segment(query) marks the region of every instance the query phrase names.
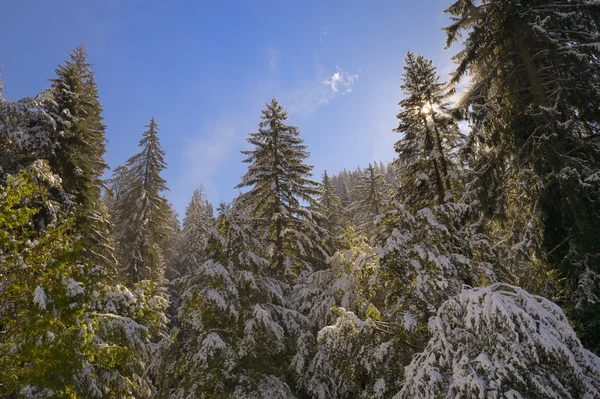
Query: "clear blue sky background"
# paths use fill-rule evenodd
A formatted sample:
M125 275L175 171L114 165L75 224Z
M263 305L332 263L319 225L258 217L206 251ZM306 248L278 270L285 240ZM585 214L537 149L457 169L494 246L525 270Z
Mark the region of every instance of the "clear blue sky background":
M443 50L445 36L442 29L450 21L443 12L451 0L325 1L287 0L194 1L82 0L3 0L0 20L0 29L3 40L0 46L0 63L6 98L14 100L34 95L47 88L56 68L79 43L84 43L95 71L107 129L108 147L107 160L113 169L138 150L139 137L152 116L156 118L169 167L164 174L172 191L166 194L182 216L194 189L202 183L211 202L230 201L236 194L235 186L247 169L239 150L250 148L246 141L247 133L255 131L263 105L275 95L290 113L290 123L299 127L311 153L308 162L313 165L317 180L325 168L331 173L366 165L373 160L391 161L394 155L392 144L399 138L393 131L401 93L399 88L404 56L409 49L433 59L444 75L452 69L451 52Z

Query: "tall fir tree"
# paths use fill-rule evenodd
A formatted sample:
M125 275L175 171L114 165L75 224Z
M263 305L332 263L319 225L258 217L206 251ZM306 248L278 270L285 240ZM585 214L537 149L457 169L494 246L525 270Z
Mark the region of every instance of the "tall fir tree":
M0 92L0 181L4 181L8 174L13 174L29 166L38 159L47 158L47 154L54 148L54 140L56 125L54 118L46 111L49 94L45 92L33 98L24 98L17 101L11 101L2 97Z
M600 139L599 128L600 86L598 82L600 50L597 45L598 24L600 9L596 3L580 0L567 2L554 0L503 1L495 0L457 0L447 10L454 22L446 28L449 46L463 38L464 49L455 56L458 66L453 78L455 84L468 72L473 82L459 105L470 119L472 127L469 150L475 155L475 175L469 190L474 200L492 221L488 224L496 229L498 238L515 247L514 263L534 265L540 261L549 263L566 281L566 302L585 343L600 351L597 291L582 290L581 277L600 272L600 199Z
M160 248L163 259L165 263L165 271L164 275L169 281L172 277L171 272L176 269L182 256L180 252L182 248L180 241L182 232L181 225L179 217L172 204L168 201L165 216L164 238L161 241Z
M102 106L98 98L98 89L83 45L79 45L70 55L70 59L56 69L56 78L51 79L50 99L47 103L48 112L56 121L51 151L44 154L54 172L60 176L63 182L63 189L70 196L64 203L74 205L75 219L74 230L83 237L87 244L84 249L86 258L96 263L100 262L106 265L114 263L114 244L111 240L108 212L101 198L101 192L103 184L102 177L108 166L103 157L106 150L105 128L102 115Z
M271 264L275 274L281 277L285 275L288 280L303 270L314 268L325 259L326 253L321 244L321 238L326 232L316 224L309 206L316 206L315 197L319 194L318 183L310 180L312 167L303 162L309 156L297 127L284 124L288 117L287 113L274 97L262 114L258 132L250 134L248 141L256 148L241 152L248 156L243 162L250 164L248 171L236 188L250 187L250 190L242 195L242 201L248 209L249 214L260 219L263 225L268 228Z
M369 235L375 231L375 224L376 218L384 213L388 205L390 188L384 176L378 173L373 165L369 163L369 166L359 180L356 186L353 187L354 194L357 199L350 205L350 210L354 219L357 231Z
M202 184L198 189L194 190L191 200L186 209L185 217L183 223L182 235L180 244L178 268L175 272L176 277L181 277L193 272L194 268L204 262L207 243L210 229L214 223L213 209L212 206L205 197L204 190Z
M317 198L316 210L323 218L320 223L327 231L329 236L326 240L326 245L330 252L336 249L337 244L346 224L345 217L345 213L341 203L341 199L336 193L335 187L326 171L324 171L320 188L320 192Z
M435 204L441 204L453 200L458 175L456 153L463 136L456 121L449 115L449 111L444 101L444 85L441 81L432 62L421 55L409 52L405 60L402 89L405 98L400 102L401 111L397 116L399 124L395 131L404 135L395 145L395 149L398 154L396 161L401 177L399 192L403 198L403 202L414 210ZM431 189L435 191L434 202L431 202Z
M160 283L164 282L165 262L162 252L162 244L171 232L171 227L169 217L169 204L161 194L168 189L166 182L160 175L167 165L164 160L165 152L161 147L158 136L158 126L153 117L139 143L141 151L129 158L125 165L125 171L120 196L117 200L116 209L116 227L120 261L124 276L128 281L135 282L148 279Z

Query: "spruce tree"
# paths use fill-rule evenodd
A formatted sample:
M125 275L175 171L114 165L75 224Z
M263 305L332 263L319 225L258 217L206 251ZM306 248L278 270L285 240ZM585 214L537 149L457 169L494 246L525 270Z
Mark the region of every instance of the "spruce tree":
M158 126L153 117L139 143L141 151L129 158L125 165L125 171L120 196L117 200L116 209L116 227L121 267L125 278L129 281L134 282L148 279L159 283L163 282L165 267L165 262L162 252L162 244L171 232L171 227L169 223L169 206L167 201L161 194L168 189L165 180L159 175L167 166L164 160L165 151L161 148L158 136Z
M397 163L401 177L399 192L403 199L414 211L430 205L452 201L456 187L457 169L456 151L461 141L462 135L455 120L449 115L449 111L444 101L444 85L437 74L432 62L419 55L409 52L405 60L402 89L405 98L400 102L401 111L397 116L399 124L395 131L404 135L395 145L395 149L398 154ZM431 189L435 192L432 203Z
M212 226L214 222L213 210L212 206L205 197L204 188L202 185L194 191L192 198L186 209L185 217L183 223L182 235L179 252L180 257L179 262L179 268L176 272L179 278L193 272L194 268L204 262L209 230Z
M327 246L330 251L336 248L340 237L346 224L345 219L344 210L342 207L340 197L336 194L335 189L326 171L324 171L316 208L317 212L324 218L320 223L328 232Z
M7 100L0 95L0 181L4 181L8 174L13 174L29 166L38 159L46 158L46 154L50 152L54 146L53 138L56 122L46 111L47 96L43 93L33 98L26 98L16 101Z
M464 49L456 55L458 66L453 79L454 83L468 73L474 81L460 103L461 109L470 117L472 128L469 149L475 157L474 166L476 172L467 192L492 221L498 236L515 248L514 263L518 265L524 260L533 268L538 261L547 262L566 279L567 303L585 342L599 351L598 306L593 298L598 292L582 292L579 280L586 270L599 274L600 230L600 156L599 123L600 89L597 78L599 71L597 37L600 10L596 3L580 0L567 2L552 0L505 1L493 0L477 1L457 0L447 11L454 21L447 29L449 45L463 38ZM576 300L587 295L589 300ZM577 302L581 309L573 309ZM539 275L549 274L544 269Z
M309 317L317 329L317 344L311 347L309 360L301 370L298 382L312 398L324 399L331 398L380 397L386 392L392 392L398 385L398 377L403 366L413 353L405 348L397 349L389 338L393 329L384 317L386 282L380 278L379 258L364 236L359 235L348 229L343 236L343 249L335 253L329 260L329 268L304 275L294 288L294 303L299 304L299 310Z
M50 98L47 102L47 112L56 120L56 128L52 138L53 144L51 150L44 156L48 161L53 171L61 177L64 191L69 194L69 198L61 201L67 205L74 205L75 217L74 229L87 243L84 250L86 258L96 263L100 262L106 265L113 263L113 243L110 238L110 225L108 219L108 213L101 199L102 177L108 166L103 157L105 150L105 126L102 121L102 106L98 99L98 90L84 46L80 45L70 54L70 59L56 69L56 78L51 80Z
M243 194L242 201L252 216L260 219L263 226L267 227L269 236L268 241L272 252L271 265L276 276L289 278L304 270L318 267L326 256L319 239L325 232L315 222L309 207L317 205L314 198L319 194L318 183L310 180L312 167L303 162L309 156L297 127L284 124L288 117L287 113L274 97L262 114L258 132L250 134L248 141L256 148L241 152L248 156L243 162L250 164L248 171L236 188L250 187L249 191Z
M373 165L369 163L369 166L353 188L353 193L357 199L350 205L350 209L354 218L357 231L369 235L375 231L375 219L384 213L389 201L389 193L390 189L384 176L378 173Z

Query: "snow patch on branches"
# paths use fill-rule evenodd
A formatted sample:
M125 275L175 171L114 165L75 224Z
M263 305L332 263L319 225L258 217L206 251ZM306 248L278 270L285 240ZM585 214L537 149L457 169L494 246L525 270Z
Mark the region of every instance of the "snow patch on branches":
M432 336L424 352L416 356L405 371L406 384L394 398L426 398L449 397L479 398L525 397L566 398L600 398L600 358L584 349L560 307L544 298L532 295L518 287L505 284L496 284L485 288L467 289L442 304L435 317L430 318L429 329Z

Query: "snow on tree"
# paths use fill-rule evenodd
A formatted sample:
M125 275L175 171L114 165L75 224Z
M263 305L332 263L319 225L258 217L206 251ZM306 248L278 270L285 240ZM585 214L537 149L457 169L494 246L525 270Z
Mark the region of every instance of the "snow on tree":
M204 188L202 185L194 191L192 198L186 209L185 217L183 223L182 235L179 252L180 256L179 263L179 270L177 270L177 277L188 275L195 267L205 261L205 253L208 240L209 232L214 223L214 218L212 206L205 197Z
M55 144L52 138L56 124L54 120L45 110L46 95L42 94L32 98L26 98L16 101L10 101L0 96L0 178L3 182L7 174L13 174L24 168L29 167L36 159L44 158L45 154L51 151Z
M473 163L475 173L468 191L494 223L499 238L510 246L518 244L518 255L533 268L540 260L551 265L565 281L562 288L567 290L569 308L573 308L577 300L573 295L585 270L600 271L600 240L600 181L597 177L600 164L599 114L597 110L600 105L598 27L599 8L597 3L584 0L563 1L557 0L532 1L502 0L457 0L447 9L453 23L446 28L449 45L460 41L464 47L455 57L458 64L452 82L457 83L467 73L473 81L458 106L470 119L472 130L466 151L470 151L477 161ZM591 329L581 336L600 337L598 318L588 316L599 313L597 305L590 305L586 312L568 312L578 319L578 330ZM588 342L600 351L600 342L597 338ZM531 240L531 225L536 229L538 240Z
M149 279L156 282L162 283L164 278L165 262L162 252L162 244L172 232L172 225L169 218L169 204L161 194L168 189L165 181L159 174L167 167L164 159L165 151L161 148L158 136L158 126L153 117L139 144L141 151L129 158L125 165L120 197L116 205L117 213L115 219L120 262L125 278L133 282Z
M46 104L47 112L56 122L56 128L52 132L53 145L50 151L44 154L41 158L47 159L52 170L61 177L63 190L71 196L67 204L73 204L75 216L74 227L87 243L83 249L87 259L95 263L101 262L106 266L114 264L114 245L110 233L111 229L108 212L101 198L102 177L108 167L103 156L106 151L105 126L102 121L102 106L98 98L98 89L83 45L79 45L70 55L70 59L56 69L56 78L50 80L52 84Z
M435 204L440 204L453 200L459 171L457 167L456 153L463 136L456 121L450 116L447 104L444 104L445 84L441 82L433 63L422 56L408 51L405 61L402 90L405 97L400 103L401 110L397 117L399 124L395 131L404 135L395 145L395 149L398 154L396 161L401 177L399 192L404 199L404 203L414 210ZM433 190L434 196L429 195Z
M498 268L494 251L486 237L470 226L459 224L465 213L466 206L449 203L421 209L415 213L410 212L395 200L394 207L386 214L381 224L381 230L376 239L384 277L390 285L387 307L397 314L396 319L406 331L416 331L426 323L444 301L460 292L462 285L476 286L495 281Z
M299 377L298 382L310 397L321 399L332 398L383 397L384 393L397 389L397 375L401 374L402 363L398 357L400 353L390 341L393 337L378 307L384 305L385 296L381 288L382 281L378 279L379 271L379 258L363 236L348 231L344 237L346 248L337 252L330 260L330 268L303 275L294 288L294 301L300 310L311 319L317 332L317 345L311 349L312 356L302 369L297 370Z
M247 217L239 206L222 206L215 227L210 230L208 239L207 260L195 266L193 271L182 278L184 287L177 315L178 325L173 335L162 344L163 359L157 367L161 372L158 382L159 388L158 398L180 399L192 397L281 398L293 398L290 384L292 378L290 365L298 355L297 347L311 336L306 336L308 320L289 306L290 286L272 275L266 253L268 232L256 219Z
M334 186L326 171L324 171L319 195L317 199L316 211L322 216L322 220L317 219L318 224L325 228L329 236L325 241L330 252L337 247L337 242L342 234L345 224L346 226L345 212L342 206L340 198L337 194Z
M0 396L31 399L58 397L87 397L149 398L154 390L145 370L153 349L150 338L158 334L165 322L162 311L166 305L165 298L156 295L152 284L138 285L131 291L124 287L111 285L107 272L102 267L84 262L79 247L86 244L71 237L72 222L48 193L49 189L59 188L60 181L42 161L36 161L29 169L7 177L7 184L0 189L0 259L2 266L0 281ZM47 228L40 231L31 223L33 216L44 209L37 205L41 203L52 216Z
M160 250L165 266L165 270L164 274L165 278L169 279L173 277L172 272L179 267L178 265L182 256L180 252L181 248L181 227L178 215L173 206L170 202L167 202L167 208L164 216L165 222L165 227L163 231L164 236L160 243Z
M117 204L121 201L125 182L125 177L127 173L127 169L125 165L119 165L112 171L112 177L106 180L105 185L105 192L103 198L103 200L112 218L113 225L118 216Z
M600 396L600 358L584 348L560 307L544 298L530 294L520 288L505 284L496 284L485 288L465 289L459 294L443 303L429 323L431 338L425 351L416 356L406 369L404 387L394 398L432 398L449 397L472 398L595 398Z
M376 171L372 164L370 164L361 177L356 186L352 187L357 199L350 205L349 209L355 220L358 232L368 235L372 235L375 230L375 223L378 217L386 211L389 200L390 188L384 176Z
M250 215L260 219L262 225L268 228L269 235L270 258L274 274L281 278L285 276L289 279L302 270L316 268L327 256L320 242L325 232L314 220L313 215L308 206L316 206L314 197L319 194L318 183L310 180L312 167L303 162L309 155L297 127L284 124L288 117L287 113L274 97L262 114L258 130L247 139L255 148L241 153L249 156L243 161L249 164L248 170L236 188L250 187L249 191L240 196Z

